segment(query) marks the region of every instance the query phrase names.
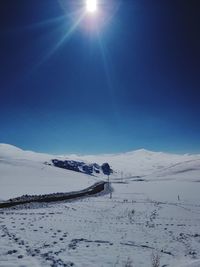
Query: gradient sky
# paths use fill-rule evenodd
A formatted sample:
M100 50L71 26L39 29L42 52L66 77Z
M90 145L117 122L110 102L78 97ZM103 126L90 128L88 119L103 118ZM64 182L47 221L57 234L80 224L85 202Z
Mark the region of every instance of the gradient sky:
M0 142L13 144L24 149L55 153L100 153L128 151L141 148L159 151L200 153L200 18L199 14L200 6L199 0L107 0L101 7L104 13L105 23L94 18L81 21L77 27L73 27L79 16L68 16L73 12L77 13L78 3L84 0L66 0L66 8L62 9L58 0L0 0Z

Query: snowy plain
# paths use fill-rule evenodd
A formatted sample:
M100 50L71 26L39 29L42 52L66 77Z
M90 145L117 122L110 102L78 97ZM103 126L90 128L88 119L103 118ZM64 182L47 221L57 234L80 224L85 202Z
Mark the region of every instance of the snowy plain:
M119 266L152 267L152 255L157 256L160 262L160 267L200 267L200 155L177 155L159 152L153 152L142 149L135 151L121 154L99 155L71 155L59 156L55 158L64 159L82 160L86 162L101 164L108 161L114 171L110 178L113 194L102 195L69 201L45 204L29 204L12 208L0 210L0 266L18 267L27 266L83 266L96 267ZM5 200L11 197L19 196L23 194L40 194L58 192L66 192L83 189L100 180L108 179L102 176L97 177L58 168L43 164L49 162L54 156L27 151L5 144L0 144L0 199Z

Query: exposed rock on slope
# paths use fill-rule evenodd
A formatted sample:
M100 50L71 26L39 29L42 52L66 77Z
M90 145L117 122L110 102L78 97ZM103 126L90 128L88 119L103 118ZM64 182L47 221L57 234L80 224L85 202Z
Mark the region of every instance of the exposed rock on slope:
M72 160L63 160L53 159L52 162L54 166L65 169L74 171L79 172L90 175L96 175L100 174L109 175L113 173L113 171L110 167L108 163L103 163L101 166L96 163L86 164L85 162Z

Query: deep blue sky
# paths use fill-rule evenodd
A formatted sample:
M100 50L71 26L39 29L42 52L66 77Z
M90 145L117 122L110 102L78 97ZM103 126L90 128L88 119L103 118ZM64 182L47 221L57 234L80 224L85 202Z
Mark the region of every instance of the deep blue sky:
M200 8L199 0L122 0L117 10L109 9L110 17L103 27L96 23L96 29L86 29L82 22L58 48L58 44L76 21L66 16L71 11L69 7L65 12L56 0L0 0L0 142L13 144L22 148L39 151L58 153L71 152L86 153L119 152L142 148L174 152L200 152L200 20L199 12ZM107 0L107 4L112 1L120 0ZM81 0L66 0L76 2Z

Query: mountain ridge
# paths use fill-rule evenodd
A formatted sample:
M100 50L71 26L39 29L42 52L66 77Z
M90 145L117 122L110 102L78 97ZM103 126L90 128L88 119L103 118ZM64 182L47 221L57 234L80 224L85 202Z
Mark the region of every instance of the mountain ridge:
M156 151L150 150L143 148L123 152L111 153L106 153L92 154L70 153L56 154L56 153L38 152L36 151L23 149L15 145L10 144L6 143L0 143L0 152L2 152L2 150L6 149L10 152L22 152L35 153L43 155L49 155L59 157L67 157L72 156L72 157L76 156L77 157L94 156L98 157L99 156L116 156L125 155L140 154L144 153L145 154L163 154L170 155L189 156L200 156L200 153L176 153L161 151Z

